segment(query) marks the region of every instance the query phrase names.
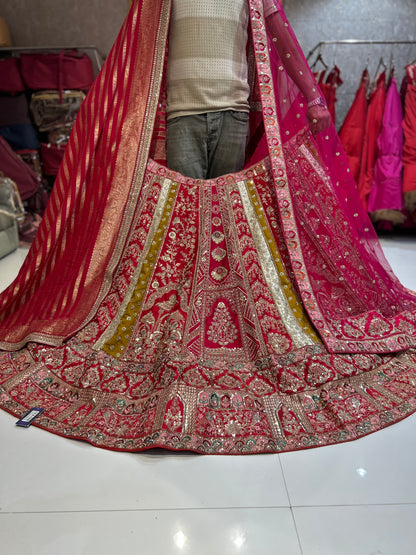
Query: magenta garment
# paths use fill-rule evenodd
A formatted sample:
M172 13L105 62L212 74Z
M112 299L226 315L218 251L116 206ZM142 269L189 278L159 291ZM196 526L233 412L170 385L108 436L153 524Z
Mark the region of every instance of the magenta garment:
M405 99L405 103L403 127L404 134L403 173L403 191L405 195L406 207L412 215L415 210L415 204L414 197L416 189L416 64L407 65L407 85Z
M372 188L369 196L368 207L368 212L373 212L386 209L393 210L403 210L402 182L401 175L402 171L403 141L403 134L402 129L403 115L400 96L398 90L396 79L393 77L387 93L381 131L377 141L378 151L378 157L375 166Z

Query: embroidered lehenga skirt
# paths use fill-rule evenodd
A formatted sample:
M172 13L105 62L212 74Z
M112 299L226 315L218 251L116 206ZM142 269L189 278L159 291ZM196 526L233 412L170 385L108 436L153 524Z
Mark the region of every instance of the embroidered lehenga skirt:
M416 295L405 289L392 274L362 206L334 129L314 139L309 130L301 97L287 89L283 95L279 61L272 63L264 45L267 44L261 0L250 0L254 50L262 106L263 136L253 151L263 153L242 171L215 180L193 180L171 171L152 155L151 139L163 135L163 88L154 88L162 77L170 1L155 3L137 0L96 86L92 89L75 126L49 208L19 277L4 294L0 351L0 406L19 417L34 405L45 409L35 425L69 438L81 439L108 449L136 451L156 447L220 454L279 452L349 441L387 426L416 411ZM152 63L136 53L143 25L155 38L144 46ZM148 77L145 101L139 102Z

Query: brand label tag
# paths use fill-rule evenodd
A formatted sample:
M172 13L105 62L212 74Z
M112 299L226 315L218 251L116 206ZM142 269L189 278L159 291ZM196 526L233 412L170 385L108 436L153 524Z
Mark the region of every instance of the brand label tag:
M24 427L28 427L32 424L34 420L44 412L44 408L34 407L28 412L18 421L16 423L17 426Z

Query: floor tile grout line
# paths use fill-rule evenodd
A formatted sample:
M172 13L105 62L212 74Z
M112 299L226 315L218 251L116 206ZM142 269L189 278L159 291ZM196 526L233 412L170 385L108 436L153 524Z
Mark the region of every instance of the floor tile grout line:
M377 507L387 507L416 506L416 502L407 502L403 503L370 503L348 504L309 505L295 505L289 506L285 505L267 506L248 506L210 507L154 508L118 509L94 509L60 510L43 510L35 511L25 510L19 511L0 511L0 517L6 515L67 514L119 513L148 512L171 512L212 511L223 511L278 510L290 510L293 514L293 510L298 509L342 508Z
M296 509L301 509L305 508L308 509L331 508L343 507L347 508L368 507L387 507L394 506L392 507L401 506L416 506L416 501L411 501L407 502L393 502L371 503L347 503L331 504L309 505L292 505L291 508Z
M73 514L80 513L84 514L91 513L122 513L145 512L176 512L207 511L231 511L270 510L290 510L289 506L253 507L248 506L246 507L221 507L177 508L148 508L126 509L103 509L57 510L21 511L0 511L0 517L3 515L13 515L36 514Z
M290 511L293 523L295 530L296 536L298 541L298 545L300 550L300 555L304 555L304 553L300 536L299 532L295 515L293 509L293 507L290 507Z
M280 467L282 475L283 481L285 488L287 499L289 503L289 507L292 507L291 500L288 487L284 470L280 454L279 453L278 458Z
M303 555L304 553L300 536L295 516L291 502L289 491L283 466L282 461L280 455L278 455L279 465L280 465L283 481L285 488L287 497L289 504L290 511L297 539L299 548L300 550L300 555Z

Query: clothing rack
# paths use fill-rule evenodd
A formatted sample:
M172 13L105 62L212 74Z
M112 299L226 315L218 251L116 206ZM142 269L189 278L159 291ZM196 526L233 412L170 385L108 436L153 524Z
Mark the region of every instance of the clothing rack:
M6 52L47 51L73 50L73 49L86 51L91 50L99 71L101 69L104 57L101 55L96 46L92 45L67 45L65 46L12 46L0 47L0 52Z
M328 45L334 45L334 67L335 65L335 59L338 45L343 46L367 45L368 49L367 62L366 69L368 69L373 45L378 45L390 47L390 72L395 68L393 56L394 48L405 45L410 45L408 49L401 49L401 58L404 63L400 64L401 69L405 69L406 64L410 63L414 64L415 60L411 63L409 59L403 60L406 55L405 51L408 50L408 59L413 49L412 45L416 45L416 39L400 40L383 40L361 39L342 39L340 40L324 40L317 43L309 52L307 56L308 61L311 62L311 58L315 53L316 59L312 66L319 60L325 67L325 72L328 68L322 57L322 48ZM411 214L404 222L395 221L394 217L386 218L386 222L390 222L388 225L392 228L383 227L384 223L378 229L375 221L376 229L380 232L393 232L414 233L416 229L416 222ZM376 78L381 65L387 70L388 68L383 60L381 56L375 74ZM357 89L351 90L347 92L355 98ZM344 65L348 67L348 59ZM396 210L394 207L390 210ZM343 107L347 104L344 102ZM351 79L349 83L351 87ZM375 160L371 163L375 164ZM379 212L376 208L375 212Z
M368 45L381 44L385 45L386 44L394 46L394 45L409 44L416 44L416 40L387 40L355 39L344 39L340 40L327 40L321 41L314 46L307 56L307 60L317 50L321 48L326 45L347 45L366 44Z

